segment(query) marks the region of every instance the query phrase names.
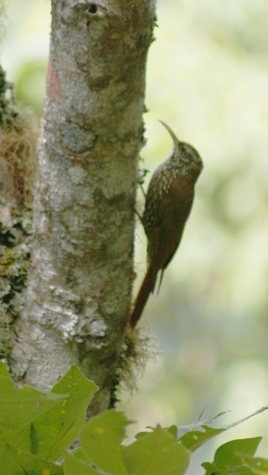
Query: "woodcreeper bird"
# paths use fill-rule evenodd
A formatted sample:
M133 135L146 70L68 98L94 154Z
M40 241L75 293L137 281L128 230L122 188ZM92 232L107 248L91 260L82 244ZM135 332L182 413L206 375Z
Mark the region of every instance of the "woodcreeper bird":
M170 127L165 123L160 121L169 132L173 140L173 150L170 157L156 169L152 176L147 192L144 212L141 219L147 238L147 271L136 299L128 316L126 328L128 332L133 330L140 318L149 296L154 290L158 272L161 271L159 289L161 284L164 271L173 257L180 243L186 221L190 213L194 197L194 187L203 167L202 160L196 149L187 143L180 142Z

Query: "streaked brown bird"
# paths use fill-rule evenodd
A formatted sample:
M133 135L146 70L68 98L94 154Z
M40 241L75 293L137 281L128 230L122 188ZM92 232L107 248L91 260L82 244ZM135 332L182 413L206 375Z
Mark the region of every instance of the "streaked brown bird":
M147 271L136 299L127 320L126 330L130 331L134 329L140 318L149 296L154 290L158 272L161 271L159 289L161 284L164 271L173 257L180 243L186 221L190 213L193 204L195 184L203 168L202 159L194 147L178 140L171 128L165 123L160 121L169 132L173 140L173 150L170 157L155 170L150 182L147 193L144 213L141 219L147 238Z

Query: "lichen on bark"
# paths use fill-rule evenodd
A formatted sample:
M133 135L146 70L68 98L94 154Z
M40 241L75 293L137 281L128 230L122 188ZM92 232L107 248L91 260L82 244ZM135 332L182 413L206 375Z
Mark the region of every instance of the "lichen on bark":
M25 291L31 252L32 234L32 213L33 191L35 178L36 150L38 131L37 122L30 110L24 109L17 104L14 96L13 85L7 81L5 71L0 66L0 182L0 300L1 304L0 317L0 356L7 357L12 349L12 329L15 321L21 314L25 304Z

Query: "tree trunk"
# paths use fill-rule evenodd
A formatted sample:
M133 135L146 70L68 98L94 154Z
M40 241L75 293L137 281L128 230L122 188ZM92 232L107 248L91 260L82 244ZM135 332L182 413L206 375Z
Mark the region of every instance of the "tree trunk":
M124 338L125 322L130 302L132 279L135 193L136 187L139 152L144 142L142 116L144 109L145 67L148 48L152 38L154 15L154 2L150 0L108 0L88 1L52 0L52 27L46 96L38 156L38 182L36 187L34 220L35 232L25 311L16 324L17 336L12 355L12 368L18 379L41 389L49 389L72 363L77 363L86 375L101 386L91 411L95 413L108 407L114 382L117 376Z

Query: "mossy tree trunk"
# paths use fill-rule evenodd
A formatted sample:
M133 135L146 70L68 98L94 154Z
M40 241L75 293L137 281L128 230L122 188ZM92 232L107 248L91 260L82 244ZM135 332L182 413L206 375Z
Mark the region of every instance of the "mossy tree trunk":
M25 309L15 326L16 337L11 360L12 369L18 380L29 383L40 389L49 389L72 363L77 363L86 375L101 387L92 407L93 414L108 407L113 386L120 367L120 358L124 345L124 330L131 297L134 225L134 211L139 153L144 141L142 116L144 107L146 57L151 40L154 20L154 2L150 0L99 0L95 2L70 0L52 0L52 26L46 96L39 147L34 219L35 235L33 246Z

